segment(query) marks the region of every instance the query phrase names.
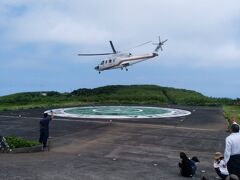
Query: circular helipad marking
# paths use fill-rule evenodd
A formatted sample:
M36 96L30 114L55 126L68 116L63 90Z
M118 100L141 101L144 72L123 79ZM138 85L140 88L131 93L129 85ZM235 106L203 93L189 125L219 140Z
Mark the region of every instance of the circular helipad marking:
M192 113L190 112L185 110L168 108L155 107L135 106L88 106L86 107L75 107L71 108L53 109L52 111L55 116L65 117L82 118L95 118L110 119L131 118L154 118L173 117L177 117L189 115ZM49 110L45 112L49 113L51 111Z

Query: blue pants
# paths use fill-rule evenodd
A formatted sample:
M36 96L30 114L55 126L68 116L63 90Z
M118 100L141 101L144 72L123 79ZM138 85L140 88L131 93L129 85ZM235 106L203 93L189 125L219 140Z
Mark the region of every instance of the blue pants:
M48 129L42 128L40 130L40 135L39 142L43 144L43 147L46 147L47 146L47 142L49 135Z

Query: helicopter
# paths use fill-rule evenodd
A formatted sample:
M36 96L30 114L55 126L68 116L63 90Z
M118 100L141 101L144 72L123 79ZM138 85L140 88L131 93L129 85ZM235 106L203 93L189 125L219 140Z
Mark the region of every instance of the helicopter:
M159 37L159 42L157 43L153 43L153 45L157 45L153 52L148 53L140 55L134 55L131 53L121 53L120 51L116 51L112 41L109 41L111 48L113 52L107 53L87 54L78 54L78 56L103 56L112 55L110 56L109 56L105 59L101 61L101 63L94 68L95 70L99 72L100 75L101 71L115 69L119 68L122 70L125 68L126 71L128 71L128 66L150 59L155 57L158 56L158 52L160 48L162 52L163 50L163 48L162 47L167 40L161 41L160 36ZM152 42L150 41L147 42L137 46L135 47L138 47L145 44Z

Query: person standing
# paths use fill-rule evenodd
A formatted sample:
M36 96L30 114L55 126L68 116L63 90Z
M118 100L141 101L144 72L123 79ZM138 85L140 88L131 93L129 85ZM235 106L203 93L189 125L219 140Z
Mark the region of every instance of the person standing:
M239 125L235 123L234 122L231 126L231 133L227 138L226 136L225 144L224 161L227 166L227 168L229 172L229 174L234 174L238 176L240 179L240 140Z
M48 115L48 113L44 113L43 116L43 117L40 121L40 134L39 141L42 145L43 143L43 149L44 151L47 146L47 143L49 135L49 124L50 122L53 118L53 113L51 110L51 116Z

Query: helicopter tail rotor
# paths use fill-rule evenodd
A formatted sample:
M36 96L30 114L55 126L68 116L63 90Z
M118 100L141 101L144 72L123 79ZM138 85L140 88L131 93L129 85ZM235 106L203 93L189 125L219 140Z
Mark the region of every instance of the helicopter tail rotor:
M163 41L162 42L159 35L159 42L157 43L153 43L154 45L158 45L157 46L154 51L154 52L158 52L159 50L160 48L162 52L163 50L162 45L163 47L164 43L169 39L167 39Z

